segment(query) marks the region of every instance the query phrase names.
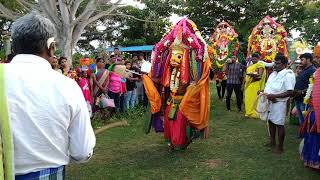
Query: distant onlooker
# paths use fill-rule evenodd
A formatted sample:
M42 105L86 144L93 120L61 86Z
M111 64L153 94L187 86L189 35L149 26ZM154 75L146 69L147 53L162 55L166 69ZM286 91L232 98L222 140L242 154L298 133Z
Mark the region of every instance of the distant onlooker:
M138 68L138 55L137 54L133 54L132 57L132 67L134 68Z
M116 59L115 62L117 64L121 64L122 61L120 49L117 47L116 48L115 46L114 51L113 53Z
M62 73L61 69L60 69L58 61L56 56L52 57L51 65L53 70L54 68L54 70L59 72Z
M304 119L304 117L302 113L305 109L305 105L303 101L303 99L306 94L309 82L309 79L313 74L316 70L316 69L312 63L313 59L313 58L312 54L308 53L307 53L300 55L301 65L300 63L301 72L299 72L299 74L296 78L296 82L294 90L295 90L295 98L294 98L297 111L299 120L299 124L301 125Z
M129 77L127 77L126 86L127 90L127 94L125 98L125 100L126 108L129 109L135 107L136 95L136 81L140 80L139 79L139 76L137 74L133 73L129 73ZM126 64L125 63L127 69L131 71L133 70L132 67L132 63L129 61L127 61Z
M237 57L235 56L234 56L230 59L228 59L224 67L224 71L226 72L227 78L227 91L226 102L227 110L230 111L231 109L231 97L234 90L235 92L237 103L237 107L239 112L241 111L242 99L242 91L241 93L242 83L241 79L243 76L243 72L245 68L245 66L237 61Z
M61 68L62 74L67 75L68 75L68 74L70 70L70 68L67 61L68 61L66 57L60 57L59 60L60 70Z
M142 80L141 78L140 80L136 82L137 88L137 97L136 99L139 103L139 101L142 102L143 106L146 107L148 102L147 96L146 96ZM142 66L146 61L144 57L144 54L142 53L140 53L138 57L137 66L137 67L140 71L140 73L145 73L141 71Z
M122 80L120 75L119 75L114 72L115 66L117 66L118 65L114 65L108 68L111 69L111 70L108 77L108 82L109 80L108 87L108 95L112 100L113 98L116 107L116 111L120 111L120 96L122 93L122 87L121 80Z
M108 81L109 71L105 69L105 63L104 59L100 57L96 57L95 62L96 60L96 66L97 70L95 73L91 73L91 94L94 100L95 101L97 97L98 97L102 94L106 93L107 89ZM93 107L93 111L95 111L96 110L94 106Z
M96 139L91 124L87 106L80 89L76 82L58 73L52 69L50 63L54 55L55 49L54 37L55 35L55 27L50 20L34 12L22 17L15 21L12 28L12 44L13 50L16 54L11 63L4 66L5 85L5 89L8 107L8 114L10 117L10 124L13 138L14 166L15 179L64 179L65 165L69 164L71 160L79 162L86 162L92 155Z
M93 103L90 91L90 83L88 79L88 68L86 67L82 67L80 70L79 78L78 79L78 83L82 91L84 97L87 104L88 110L89 110L90 118L92 115L92 105Z

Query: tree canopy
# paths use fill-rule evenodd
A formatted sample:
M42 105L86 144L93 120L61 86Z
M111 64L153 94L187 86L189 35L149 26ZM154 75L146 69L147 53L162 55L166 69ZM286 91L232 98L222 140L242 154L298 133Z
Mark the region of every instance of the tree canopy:
M162 36L170 26L169 17L174 13L182 16L186 16L195 22L203 35L207 38L211 35L214 27L223 20L229 22L240 36L240 40L245 42L252 29L261 19L267 15L274 17L279 23L283 24L288 31L293 30L297 30L301 32L301 36L312 44L320 41L320 26L318 26L320 18L320 0L309 1L303 0L284 0L280 1L270 0L191 0L137 0L143 4L140 8L123 4L124 1L117 1L113 4L111 0L106 1L102 0L52 0L48 1L40 0L18 0L12 1L0 0L0 16L5 17L0 19L0 26L3 32L9 29L13 20L33 9L38 9L51 19L57 25L59 34L60 48L71 52L71 49L75 47L75 44L82 49L91 51L95 49L90 45L90 41L97 40L104 46L125 46L154 44L160 40ZM0 40L0 47L3 48L3 37ZM103 30L97 29L97 26L105 27ZM64 17L67 14L69 18Z
M264 17L268 15L273 17L287 29L287 31L295 29L301 31L303 36L310 41L314 42L319 40L319 28L316 24L315 18L319 20L319 14L320 10L319 5L319 1L288 0L277 1L273 0L212 0L208 1L196 0L187 0L185 1L173 1L176 5L176 12L180 15L186 15L196 23L201 31L206 35L210 35L215 25L224 20L230 23L235 29L240 36L247 38L250 34L254 26Z

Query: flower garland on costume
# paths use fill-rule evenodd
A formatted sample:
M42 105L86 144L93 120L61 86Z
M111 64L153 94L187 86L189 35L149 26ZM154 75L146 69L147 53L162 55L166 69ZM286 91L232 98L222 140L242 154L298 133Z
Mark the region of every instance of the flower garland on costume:
M178 34L178 31L181 26L182 28L182 33L183 39L187 39L186 45L193 49L197 49L196 56L196 61L201 61L199 60L205 61L208 56L205 40L201 37L201 35L194 22L185 18L181 19L174 28L166 34L163 37L160 42L155 45L153 52L154 53L153 57L154 57L153 61L160 61L161 55L174 41Z
M307 91L303 101L304 104L307 105L311 102L310 101L313 89L314 83L315 74L313 74L309 79L309 83ZM303 112L303 115L306 115L308 112L306 108ZM307 109L307 106L306 107Z
M180 85L179 81L180 73L176 68L174 68L171 75L170 84L170 88L171 92L175 93L174 94L178 91L179 87L179 83Z
M227 22L223 21L216 26L215 31L211 37L210 38L211 46L210 44L211 52L211 59L213 60L213 64L216 71L221 72L225 63L227 59L232 57L233 55L237 55L237 54L239 47L239 42L237 38L237 34L234 30ZM223 31L219 28L223 27L224 32L220 32ZM221 55L221 50L223 51L222 53Z
M287 34L286 30L283 26L279 24L269 16L264 17L259 23L253 30L250 36L249 37L248 43L247 56L250 57L253 53L258 52L260 53L262 58L267 62L272 62L274 59L277 53L279 52L283 53L287 58L288 56L288 51L286 42Z
M215 49L213 52L213 54L212 59L213 59L215 64L216 70L221 71L227 59L231 58L234 54L234 51L237 49L238 43L237 39L233 38L235 37L229 36L228 37L229 40L227 54L224 59L215 58L219 56L216 51Z
M313 91L314 79L315 74L309 78L309 83L308 88L306 94L305 98L304 96L304 101L303 101L305 105L309 104L312 92Z
M169 74L167 71L168 62L171 56L171 49L172 45L179 46L173 42L178 42L188 53L185 54L183 58L183 62L191 62L194 66L190 67L186 67L187 64L183 63L183 68L179 68L180 72L180 79L184 84L189 78L189 73L191 77L198 77L198 75L201 75L202 69L201 63L207 60L208 56L208 51L207 46L205 41L202 37L195 23L190 20L186 18L183 18L164 35L160 41L154 47L152 54L152 67L150 75L152 79L156 80L162 83L166 87L170 86L170 81L171 71Z

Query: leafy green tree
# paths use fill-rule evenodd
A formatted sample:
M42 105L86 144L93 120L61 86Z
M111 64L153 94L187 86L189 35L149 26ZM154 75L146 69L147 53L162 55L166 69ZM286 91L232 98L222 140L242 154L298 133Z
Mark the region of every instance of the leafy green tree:
M150 3L153 1L144 1L146 7L144 9L140 9L130 6L125 7L123 10L125 13L142 19L151 20L143 22L139 21L136 21L132 19L122 19L123 26L120 30L120 35L117 44L124 46L154 44L160 40L162 36L166 31L166 27L168 27L170 23L167 17L169 17L171 12L171 5L165 2L161 3ZM157 20L154 22L149 22L152 20ZM156 7L154 6L159 5Z
M117 1L109 0L51 0L15 0L13 4L10 3L14 0L4 0L0 2L0 16L6 18L10 20L14 20L32 10L36 10L40 12L50 19L56 27L57 31L57 40L58 48L62 50L62 55L67 57L71 62L72 56L72 52L81 38L83 33L86 32L86 28L91 25L96 23L99 20L104 17L110 17L121 16L138 20L144 21L133 16L128 15L118 11L123 5L121 4L122 0L115 0ZM16 8L12 6L17 4L20 8Z
M294 0L284 0L280 1L268 0L212 0L208 1L196 0L187 0L183 2L179 1L173 1L177 7L175 11L176 12L181 15L186 15L197 24L202 33L208 36L212 33L213 27L224 19L232 25L240 36L247 38L250 34L254 26L265 16L269 15L275 18L280 23L284 25L288 31L292 29L297 29L297 27L303 27L311 24L310 23L302 24L308 17L300 15L306 13L305 8L308 1Z
M105 48L107 46L123 46L146 45L151 45L157 43L161 38L164 33L166 33L168 27L170 26L169 19L172 13L172 5L171 1L163 0L140 0L139 2L143 3L143 7L124 6L118 9L119 12L132 16L139 19L144 19L144 21L139 21L133 18L127 18L124 16L117 16L102 18L96 24L92 24L91 26L87 27L86 32L83 33L84 39L79 40L78 44L81 48L85 49L89 49L94 52L94 48L88 43L93 40L99 40L101 48ZM106 29L98 31L96 27L97 24L102 25Z
M319 0L317 1L310 1L304 5L304 11L302 17L301 24L301 28L296 28L302 32L302 36L306 39L312 44L314 45L318 42L320 42L320 25L319 27L320 19L320 2Z

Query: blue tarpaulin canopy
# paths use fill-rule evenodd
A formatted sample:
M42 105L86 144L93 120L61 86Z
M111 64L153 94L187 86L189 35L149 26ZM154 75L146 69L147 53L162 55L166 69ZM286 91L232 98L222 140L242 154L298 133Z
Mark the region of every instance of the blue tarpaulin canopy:
M142 46L135 46L123 47L119 47L119 50L122 52L131 52L138 51L147 52L151 52L153 49L154 45L146 45ZM108 53L109 52L112 52L114 49L114 47L109 47L111 48L107 48Z

